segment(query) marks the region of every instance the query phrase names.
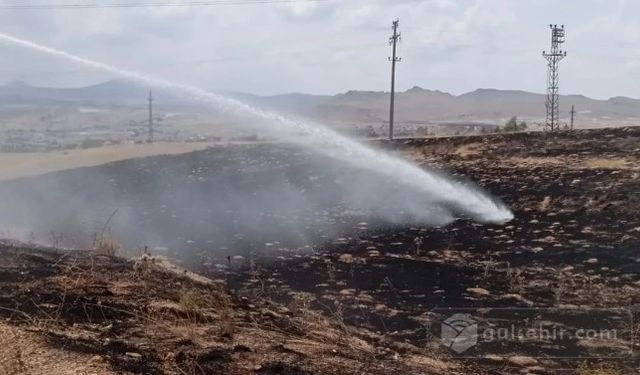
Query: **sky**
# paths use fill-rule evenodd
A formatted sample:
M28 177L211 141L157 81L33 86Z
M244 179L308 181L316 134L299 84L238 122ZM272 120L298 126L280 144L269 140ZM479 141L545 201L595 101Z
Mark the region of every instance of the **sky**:
M544 92L546 88L546 63L541 54L550 47L550 23L565 24L567 57L560 63L560 90L562 94L580 94L601 99L617 96L640 97L640 1L626 0L313 0L259 0L209 0L207 6L27 9L10 8L16 5L87 4L187 2L191 0L0 0L0 32L136 71L209 89L241 91L265 95L294 92L332 94L354 90L388 91L390 83L389 41L392 20L399 18L402 37L397 53L403 58L397 68L397 90L405 90L414 86L460 94L480 88L493 88ZM101 82L115 77L4 43L0 44L0 82L23 80L35 86L76 87Z

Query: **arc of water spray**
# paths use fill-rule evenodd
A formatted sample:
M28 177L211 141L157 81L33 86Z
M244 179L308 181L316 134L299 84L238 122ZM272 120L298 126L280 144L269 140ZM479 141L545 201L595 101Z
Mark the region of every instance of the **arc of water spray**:
M340 159L360 168L370 170L393 179L397 182L428 195L429 200L450 205L465 214L479 221L488 222L506 222L514 217L508 208L477 189L422 169L404 160L366 146L322 125L294 120L273 112L255 108L237 100L203 90L193 86L173 82L122 69L111 65L78 56L26 40L0 33L0 40L16 45L41 52L80 64L153 86L181 92L197 100L214 105L227 112L251 116L268 122L270 126L260 130L272 133L288 141L312 146L317 150L331 157ZM303 133L306 137L300 138Z

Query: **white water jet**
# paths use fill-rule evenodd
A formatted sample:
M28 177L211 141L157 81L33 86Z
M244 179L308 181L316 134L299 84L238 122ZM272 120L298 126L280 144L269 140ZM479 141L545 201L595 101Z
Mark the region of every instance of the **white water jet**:
M478 221L500 223L511 220L514 216L508 208L476 188L424 170L405 160L371 148L344 136L322 125L293 120L276 113L255 108L237 100L203 90L193 86L173 82L118 68L114 66L81 57L62 51L8 35L0 33L0 40L61 58L149 85L184 93L195 99L212 104L225 111L266 121L269 126L259 127L261 131L269 133L287 141L310 146L326 155L343 160L359 168L366 169L387 177L426 196L428 200L436 204L454 208L457 213L467 215ZM429 213L425 213L424 217L429 217ZM423 208L416 207L417 212Z

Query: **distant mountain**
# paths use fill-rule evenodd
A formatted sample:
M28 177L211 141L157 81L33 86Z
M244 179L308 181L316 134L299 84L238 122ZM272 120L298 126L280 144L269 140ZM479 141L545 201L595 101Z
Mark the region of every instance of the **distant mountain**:
M500 124L514 115L529 121L541 121L545 115L545 95L514 90L480 89L460 95L454 95L444 92L414 87L396 95L396 118L399 123L411 124L442 123L463 123L476 122ZM270 96L261 96L236 92L218 92L260 108L273 110L296 116L306 117L334 125L384 124L388 118L389 94L385 92L363 91L351 91L335 95L315 95L295 93ZM146 105L149 87L122 80L114 80L86 87L66 89L35 87L20 81L12 81L0 87L0 108L7 106L41 106L45 105L62 106L68 105L115 106L142 108ZM640 119L640 100L623 97L616 97L606 100L598 100L579 95L561 96L561 116L567 119L571 104L575 106L581 124L591 125L613 122L632 122ZM193 107L202 108L202 104L181 95L164 90L153 89L155 104L163 109Z
M515 90L480 89L457 96L440 91L414 87L406 91L396 94L395 117L397 122L407 124L446 123L479 123L502 124L512 116L539 123L546 117L545 95ZM300 94L289 94L266 97L249 96L239 97L254 105L312 118L331 124L379 124L388 122L389 100L389 92L350 91L332 96L323 96ZM578 122L584 126L597 126L614 122L640 122L640 100L636 99L617 97L606 100L598 100L579 95L563 95L560 99L561 119L568 119L572 104L576 107Z
M71 104L105 106L136 106L146 102L150 88L146 86L124 80L113 80L102 83L80 88L52 88L32 86L22 81L12 81L0 87L0 105L58 105ZM154 95L172 104L187 102L178 96L165 90L154 89Z

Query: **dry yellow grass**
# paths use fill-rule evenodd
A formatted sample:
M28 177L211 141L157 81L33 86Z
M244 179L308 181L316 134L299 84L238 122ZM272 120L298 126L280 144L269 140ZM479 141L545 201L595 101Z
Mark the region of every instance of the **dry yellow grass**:
M151 144L129 144L105 146L96 148L77 150L43 152L31 153L0 153L0 181L16 178L81 167L94 166L112 162L134 158L158 155L169 155L186 153L207 148L211 143L200 142L196 143L160 142Z
M94 374L106 375L116 374L102 358L76 352L66 351L54 348L48 345L40 335L25 331L20 328L10 326L4 323L0 323L0 375L48 375L52 374L61 375Z
M462 157L466 157L480 155L482 152L481 147L482 149L482 144L480 143L469 143L471 144L466 144L459 147L454 151L454 154L456 154Z
M94 246L94 248L99 254L114 257L120 252L121 246L119 242L111 236L103 234L96 239Z
M637 161L633 161L626 158L589 157L584 159L578 158L554 157L520 157L514 156L507 159L507 162L517 165L538 166L562 166L567 168L580 169L632 169L639 164Z
M588 158L583 161L583 165L588 168L593 169L626 169L631 168L633 164L628 160L624 158L614 158L596 157Z
M507 161L512 163L516 165L543 166L552 166L567 165L570 163L565 159L554 157L520 157L514 156L507 159Z

